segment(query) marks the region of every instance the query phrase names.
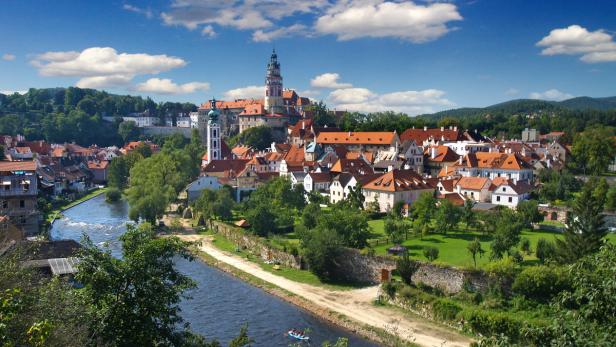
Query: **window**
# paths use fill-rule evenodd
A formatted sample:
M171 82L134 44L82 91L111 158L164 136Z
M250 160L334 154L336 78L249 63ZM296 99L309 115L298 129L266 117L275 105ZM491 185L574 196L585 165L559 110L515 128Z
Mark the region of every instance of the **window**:
M9 208L8 207L8 201L6 200L2 200L1 204L3 209Z
M497 196L496 199L497 202L500 202L500 196Z
M20 208L25 208L25 200L20 200L19 204Z
M506 187L503 187L502 190L504 193L506 191Z
M509 197L508 200L510 204L512 201L512 197Z

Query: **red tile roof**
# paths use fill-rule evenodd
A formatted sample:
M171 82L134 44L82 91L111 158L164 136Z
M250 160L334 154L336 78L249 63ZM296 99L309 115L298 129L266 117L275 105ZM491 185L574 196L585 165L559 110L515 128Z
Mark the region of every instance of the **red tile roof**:
M238 174L244 170L246 165L249 160L247 159L235 159L231 160L213 160L207 164L203 170L205 174L210 173L224 173L229 176L234 176Z
M456 182L456 186L458 186L462 189L469 190L480 190L487 185L491 182L489 178L483 177L462 177Z
M431 146L427 147L424 151L424 155L428 155L427 160L434 162L453 162L458 161L459 157L450 147L442 145L437 146ZM435 158L431 158L432 148L436 149Z
M392 143L396 136L396 132L320 132L317 136L316 142L320 144L333 144L356 145L362 144L383 145L388 145Z
M37 166L36 167L36 162L32 161L0 161L0 172L19 171L35 171Z
M413 170L404 170L394 169L363 185L364 189L392 192L403 191L420 190L433 189L418 173Z
M433 139L439 141L443 139L446 141L456 141L462 137L460 131L451 129L430 128L428 129L420 128L416 129L412 128L404 131L400 136L401 143L410 140L414 140L418 145L422 145L425 140Z

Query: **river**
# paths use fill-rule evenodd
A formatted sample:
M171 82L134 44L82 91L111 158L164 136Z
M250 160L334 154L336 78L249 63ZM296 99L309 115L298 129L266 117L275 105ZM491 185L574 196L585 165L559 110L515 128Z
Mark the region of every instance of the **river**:
M254 346L286 346L294 342L284 333L291 328L308 329L313 346L319 346L325 341L334 341L339 337L349 337L350 346L377 346L371 342L319 319L299 308L229 275L198 260L191 262L179 258L177 262L178 268L197 282L198 287L187 292L189 298L184 300L181 305L183 319L190 323L192 329L208 338L216 338L225 345L238 333L242 325L247 324L250 337L255 340ZM94 243L100 246L108 246L116 257L121 255L121 245L118 238L126 231L125 226L128 221L128 205L124 202L109 204L104 201L105 196L101 195L63 212L64 217L54 222L51 231L52 239L71 239L80 240L83 234L87 234Z

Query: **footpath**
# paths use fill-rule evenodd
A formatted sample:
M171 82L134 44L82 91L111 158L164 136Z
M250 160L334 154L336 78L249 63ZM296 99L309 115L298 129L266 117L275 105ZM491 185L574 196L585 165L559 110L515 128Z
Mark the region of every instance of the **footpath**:
M379 286L374 286L358 289L339 291L332 290L303 283L299 283L263 270L259 265L231 253L222 251L212 245L211 236L191 234L189 235L176 235L185 241L200 242L199 250L215 259L300 297L319 307L323 311L329 311L344 315L357 323L361 326L365 325L384 330L397 335L403 339L421 346L434 347L458 347L467 346L471 343L471 339L447 328L436 325L420 317L416 317L391 308L374 305L373 302L378 294Z

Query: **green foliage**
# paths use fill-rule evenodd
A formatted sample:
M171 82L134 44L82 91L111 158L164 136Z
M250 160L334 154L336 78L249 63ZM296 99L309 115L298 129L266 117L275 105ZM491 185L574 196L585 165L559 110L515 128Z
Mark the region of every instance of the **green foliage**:
M536 256L542 264L544 264L555 257L556 249L554 242L549 241L541 237L537 242L536 248L535 252Z
M424 247L423 254L428 260L432 262L433 261L437 259L439 255L439 249L435 247L427 246L429 247Z
M232 216L232 210L235 204L230 189L224 188L214 191L208 189L204 189L199 197L194 204L196 210L200 212L202 217L207 220L217 218L223 220L229 220Z
M538 192L539 197L541 201L548 202L558 200L569 200L573 195L573 193L579 191L581 187L580 181L575 178L575 176L566 170L560 172L555 170L547 169L541 169L538 174L538 179L541 183Z
M320 224L315 229L302 232L300 236L303 256L309 265L310 271L323 280L332 280L336 278L337 264L336 259L342 251L343 242L338 233L334 230L326 228Z
M574 201L572 210L569 216L563 239L556 239L556 246L557 256L560 262L565 263L573 262L588 254L596 252L603 243L604 239L607 234L607 229L604 224L603 207L605 200L605 195L599 197L595 195L596 180L590 180L584 187L580 195Z
M124 143L126 143L132 140L136 140L139 135L139 130L137 127L136 123L132 121L124 121L119 124L118 129L118 133L122 139Z
M396 269L402 279L402 281L408 285L412 285L412 277L419 267L419 264L416 262L411 260L407 252L397 259L396 264Z
M307 205L304 209L302 213L302 224L308 229L313 229L317 224L318 218L321 214L321 207L317 204L312 203Z
M266 236L277 231L275 222L279 217L272 213L271 209L264 205L257 205L256 207L251 209L247 211L245 215L246 219L250 224L251 230L256 234L260 236Z
M607 193L605 207L607 210L612 211L616 210L616 185L611 187L610 187Z
M491 250L490 259L498 259L502 258L504 253L509 251L519 243L521 231L524 225L519 215L515 212L506 208L500 210L495 217L496 223L494 233L494 238L490 246Z
M367 246L367 241L371 232L365 213L351 212L343 206L334 206L330 211L322 215L317 222L317 227L319 227L335 231L338 235L344 246L361 249Z
M519 202L519 203L516 209L521 219L524 226L529 228L532 227L532 224L540 222L543 220L543 215L539 212L538 207L538 202L534 200L526 200Z
M462 311L462 307L458 305L450 300L444 299L439 299L432 303L432 310L435 316L439 319L447 321L454 321L458 313Z
M325 103L321 99L318 103L310 105L309 108L313 113L313 122L315 126L320 127L327 126L331 126L335 125L335 119L332 113L329 112Z
M178 256L191 260L192 257L187 249L187 244L174 237L158 239L150 224L142 224L137 227L128 224L126 233L121 236L123 253L121 259L115 258L107 251L102 251L86 237L76 278L83 285L82 294L88 306L88 311L95 319L90 328L93 338L106 344L117 345L172 345L181 343L182 335L178 334L177 330L183 320L179 314L179 305L184 291L195 286L194 282L175 268L174 258Z
M465 326L473 332L481 335L490 337L491 336L505 335L514 341L518 340L520 332L523 326L522 322L513 318L506 314L486 311L482 310L470 310L465 312L464 311Z
M237 135L237 142L238 142L244 145L249 146L257 150L263 150L269 147L274 140L273 134L271 128L266 126L259 126L250 128Z
M478 238L474 238L474 240L467 245L467 249L471 255L473 259L474 267L478 267L477 266L476 258L478 254L481 258L485 252L482 247L480 242Z
M470 199L466 199L464 205L460 218L466 225L468 229L470 229L477 226L477 223L476 214L472 209L474 205L474 201Z
M583 172L595 175L600 175L607 171L609 163L613 160L615 152L615 146L612 138L613 132L603 127L598 127L587 129L583 132L577 134L574 139L572 153L577 167L582 168Z
M364 209L364 206L365 198L362 192L362 187L360 183L358 182L355 187L351 187L349 188L349 192L345 200L350 206L351 208L358 209Z
M431 220L436 210L436 200L432 193L422 193L412 206L412 215L414 219L413 225L415 232L423 237L429 232Z
M531 244L529 239L527 238L522 238L520 242L520 249L528 255L532 254L531 253Z
M454 227L458 224L461 218L461 213L460 208L454 205L451 201L447 199L442 199L440 203L436 213L434 217L436 220L436 230L441 233L445 234L449 231L452 231Z
M382 288L385 293L390 299L394 299L396 294L397 289L398 289L395 283L390 281L388 281L382 284Z
M399 219L387 218L384 223L384 230L390 241L395 244L401 244L404 240L405 234L408 229L407 224L403 220Z
M122 196L122 194L120 190L116 188L110 187L106 192L106 197L105 197L107 202L115 202L120 200Z
M525 296L526 298L536 300L542 302L547 302L562 291L569 288L569 282L568 275L563 268L550 266L533 266L525 268L518 274L513 283L512 290L516 293Z

